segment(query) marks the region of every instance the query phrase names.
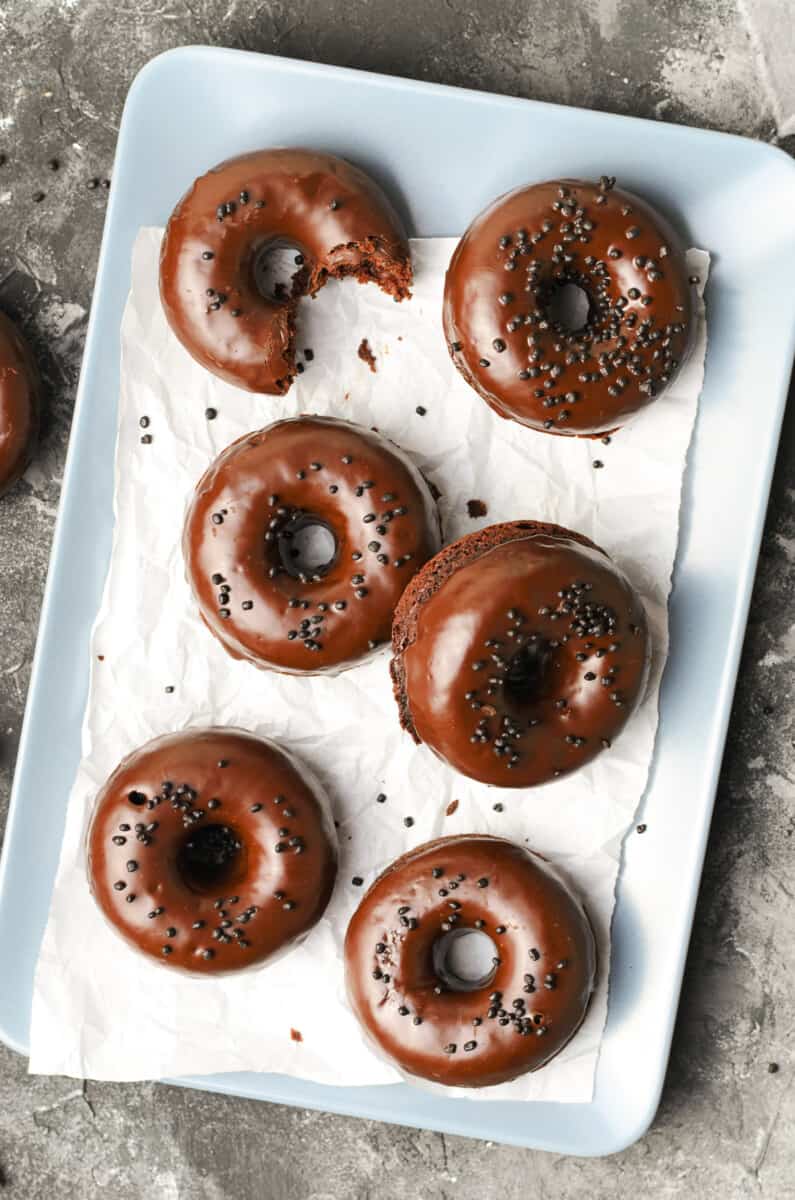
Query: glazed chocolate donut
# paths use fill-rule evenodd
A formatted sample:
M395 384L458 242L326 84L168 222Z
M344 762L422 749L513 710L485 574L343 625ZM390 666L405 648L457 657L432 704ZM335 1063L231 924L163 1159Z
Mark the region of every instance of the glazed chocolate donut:
M160 292L167 318L178 339L201 365L231 383L254 392L280 394L287 391L296 372L294 344L296 311L300 296L316 294L329 277L353 276L360 282L373 281L398 301L408 296L412 280L409 246L400 221L382 190L363 172L336 156L304 149L270 149L242 155L222 163L197 180L172 213L163 239L160 264ZM258 289L256 275L264 253L276 246L293 246L304 259L287 296L266 298Z
M38 375L30 350L11 320L0 311L0 495L10 488L21 476L29 464L38 432L39 420L39 384Z
M407 582L439 546L439 518L429 487L405 454L376 432L332 418L310 416L284 420L242 438L223 451L199 482L186 518L183 545L188 577L205 623L232 656L287 673L305 674L344 669L389 639L394 608ZM325 531L331 557L310 567L296 548L309 529Z
M423 742L458 772L488 784L504 787L528 787L542 784L580 767L612 744L643 695L650 656L644 608L624 575L600 548L583 536L552 524L517 521L484 528L446 547L417 574L402 597L395 614L391 671L402 724L416 742Z
M462 835L431 841L396 860L371 886L349 924L345 945L346 982L350 1004L369 1037L396 1066L407 1073L450 1086L482 1087L502 1083L546 1065L574 1035L583 1020L595 983L596 942L582 905L538 855L505 839L479 835ZM452 941L477 929L492 940L491 971L477 980L466 981L450 971L448 955Z
M270 961L303 938L321 917L330 898L336 874L336 840L324 793L308 771L274 743L236 729L208 728L157 737L125 758L98 794L88 834L88 867L91 889L102 912L119 934L136 949L172 968L203 974L226 973Z
M613 430L648 403L672 380L689 349L692 328L690 284L680 240L662 217L640 198L614 188L615 180L604 177L598 185L568 178L520 188L496 200L474 220L455 249L446 277L443 320L450 353L464 378L500 416L549 433L596 436ZM574 318L566 313L566 284L580 289L585 308L581 324L572 329Z

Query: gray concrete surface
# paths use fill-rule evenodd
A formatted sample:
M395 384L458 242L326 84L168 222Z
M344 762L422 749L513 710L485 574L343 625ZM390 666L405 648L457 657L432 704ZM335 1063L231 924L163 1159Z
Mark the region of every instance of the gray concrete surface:
M27 1200L108 1197L120 1200L348 1200L466 1200L477 1197L750 1197L795 1198L795 882L792 865L795 801L791 683L795 641L792 610L795 510L792 404L773 492L663 1105L649 1135L626 1152L604 1161L566 1159L438 1135L151 1085L106 1085L25 1076L25 1063L0 1045L0 1195ZM157 51L188 42L216 43L722 129L774 141L783 103L761 52L778 42L775 13L792 13L780 0L657 0L345 0L12 0L0 6L0 203L0 304L27 329L45 370L48 399L43 444L29 476L0 504L0 825L6 812L107 193L86 183L109 175L123 98L136 70Z

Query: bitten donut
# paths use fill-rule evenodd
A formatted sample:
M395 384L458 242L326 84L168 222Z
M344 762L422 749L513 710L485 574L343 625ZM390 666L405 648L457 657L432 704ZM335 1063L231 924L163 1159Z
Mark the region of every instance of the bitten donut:
M611 745L642 697L647 676L649 645L644 608L625 576L600 548L581 535L557 526L530 521L515 521L485 528L446 547L416 575L397 606L393 631L392 677L402 725L417 742L424 742L456 771L500 788L540 785L582 766Z
M581 904L538 855L506 839L464 834L427 843L396 860L371 886L349 924L345 944L346 983L350 1004L369 1037L396 1066L407 1073L450 1086L482 1087L502 1083L546 1065L575 1034L585 1015L595 982L596 954L593 932ZM451 950L457 939L477 933L490 939L487 973L474 980L451 970Z
M230 654L262 667L298 674L344 669L389 639L393 612L401 592L420 566L438 549L440 533L437 506L420 472L398 448L377 433L340 420L314 416L283 420L242 438L221 453L199 482L186 518L183 545L188 577L204 621Z
M11 320L0 311L0 496L9 489L21 476L29 464L38 432L39 418L39 379L32 356L26 343Z
M463 377L499 415L535 429L560 434L595 436L616 429L671 382L689 350L691 335L691 285L680 240L664 219L639 197L615 188L615 180L604 176L598 184L568 179L519 188L497 199L474 220L455 249L446 277L443 320L450 353ZM578 288L582 314L567 307L573 293Z
M304 767L273 743L240 730L209 727L155 738L122 761L97 796L87 842L89 880L96 902L115 930L133 947L170 968L202 974L225 973L268 962L304 937L320 918L330 898L336 874L336 839L323 792Z
M163 240L160 264L160 293L169 325L190 354L203 366L234 385L254 392L280 394L287 391L297 370L294 350L296 313L299 297L316 294L329 277L353 277L360 282L373 281L398 301L408 296L412 280L409 246L399 218L381 189L365 173L338 157L305 149L268 149L231 158L197 179L171 215ZM280 298L266 296L258 289L257 274L267 250L280 246L296 248L299 266L289 293Z

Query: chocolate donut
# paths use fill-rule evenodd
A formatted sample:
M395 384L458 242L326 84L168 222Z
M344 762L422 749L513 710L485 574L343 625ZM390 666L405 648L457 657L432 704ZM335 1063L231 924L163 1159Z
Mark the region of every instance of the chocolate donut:
M102 912L119 934L138 950L173 969L203 974L225 973L268 962L302 939L321 917L331 895L336 873L336 839L321 788L306 769L273 743L240 730L212 727L158 737L124 758L98 794L88 834L88 867L91 889Z
M296 372L294 343L296 311L300 296L316 294L329 277L353 276L360 282L373 281L398 301L408 296L412 280L409 246L400 221L383 191L359 169L332 155L304 149L269 149L242 155L224 162L195 181L172 214L163 239L160 264L160 293L168 321L179 340L201 365L231 383L254 392L280 394L287 391ZM266 298L257 287L257 273L264 254L275 246L295 247L300 264L289 295Z
M624 575L600 548L581 535L555 525L529 521L516 521L488 527L459 539L430 560L409 585L395 612L391 671L402 724L416 742L424 742L455 770L476 780L502 787L528 787L542 784L584 765L613 743L641 698L647 677L649 646L644 608Z
M38 433L39 419L39 384L38 373L28 346L10 319L0 311L0 496L21 477L29 464Z
M679 238L660 215L639 197L615 188L615 180L603 177L599 184L567 179L519 188L497 199L474 220L456 248L446 275L443 321L450 352L461 374L499 415L535 429L560 434L593 436L614 430L670 383L688 352L691 336L691 287ZM580 290L584 311L579 319L567 310L567 284Z
M351 1006L368 1035L394 1064L407 1073L450 1086L482 1087L502 1083L546 1065L575 1034L585 1015L595 981L596 951L590 923L578 900L537 854L505 839L473 834L443 838L423 845L399 858L370 887L349 924L345 944L346 983ZM490 971L480 979L466 981L448 969L451 942L474 930L488 936L493 946Z
M439 546L439 518L428 485L406 455L379 434L334 418L308 416L280 421L238 440L220 454L199 482L185 521L183 546L188 578L206 624L232 656L287 673L305 674L344 669L389 639L394 608L407 582ZM297 548L310 530L324 531L330 549L327 561L310 565Z

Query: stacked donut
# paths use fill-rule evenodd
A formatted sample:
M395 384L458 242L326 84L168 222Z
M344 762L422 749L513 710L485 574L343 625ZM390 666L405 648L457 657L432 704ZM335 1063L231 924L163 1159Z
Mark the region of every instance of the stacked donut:
M578 532L521 515L443 546L438 510L430 487L409 455L378 433L344 421L307 414L247 433L210 463L188 502L182 545L188 581L203 622L229 655L260 669L307 676L351 669L391 641L391 671L399 721L407 733L458 772L496 788L532 788L564 777L611 749L644 695L650 652L646 615L631 582L603 550ZM623 425L668 386L687 355L692 330L691 295L682 249L672 229L647 204L605 177L598 181L559 180L516 189L478 215L455 249L447 274L442 322L455 367L497 414L543 434L599 437ZM405 1073L455 1086L489 1086L542 1067L574 1036L586 1013L597 971L594 937L582 901L539 855L512 842L474 832L421 845L388 866L368 891L348 926L344 955L349 1001L368 1038ZM278 745L242 730L215 728L165 734L127 755L97 796L88 833L88 874L102 913L128 942L165 968L204 976L267 964L308 934L327 908L337 868L332 802L305 767ZM200 177L174 209L161 246L160 292L170 327L191 355L208 370L250 392L284 394L299 371L294 348L302 301L334 277L374 282L398 302L411 295L412 271L408 241L396 212L375 182L340 158L304 149L278 149L239 156ZM280 245L294 249L296 269L288 283L267 290L262 263ZM455 966L465 935L488 939L487 967L473 979Z

